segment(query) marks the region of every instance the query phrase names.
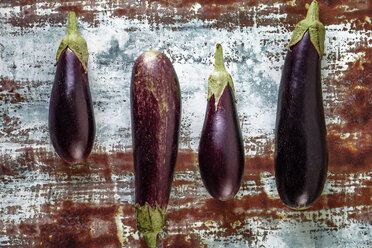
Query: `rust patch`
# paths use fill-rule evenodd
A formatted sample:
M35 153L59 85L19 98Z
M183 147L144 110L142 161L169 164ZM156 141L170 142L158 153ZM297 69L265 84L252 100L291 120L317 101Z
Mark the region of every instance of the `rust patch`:
M372 130L372 66L372 48L359 48L354 51L356 54L360 53L364 54L359 57L354 63L349 63L344 79L341 83L347 88L348 92L346 96L345 102L340 113L347 122L347 128L351 130L361 129L365 128L370 131Z
M134 172L133 159L133 153L131 152L116 152L111 155L110 156L110 160L112 164L112 172L115 174L123 174L128 173L133 174Z
M355 54L363 54L354 62L349 64L347 69L343 78L339 83L340 92L339 96L341 104L334 113L342 117L342 121L341 125L329 125L328 130L329 162L331 170L348 172L353 171L370 171L372 162L371 144L372 142L372 77L372 48L360 48L354 50Z
M3 136L8 136L12 135L14 131L16 131L20 124L20 122L19 118L12 117L7 114L4 111L0 116L0 120L2 121L3 125L2 129L0 129L0 137Z
M191 150L179 150L178 152L176 165L175 170L176 171L194 171L198 169L197 164L196 166L197 158L197 153L195 153Z
M74 11L76 13L77 17L84 21L89 23L94 27L98 26L98 19L97 21L95 17L98 13L98 11L90 11L84 10L84 8L83 4L79 5L79 4L74 3L74 5L65 5L57 8L56 10L62 13L65 13L65 16L67 17L67 13L70 11ZM67 26L67 18L66 18L65 19L64 24L65 22ZM98 7L98 6L96 3L95 5Z
M104 153L96 154L98 153L93 153L89 158L89 160L95 161L91 164L94 164L99 171L101 171L104 177L107 182L112 182L111 175L112 173L110 159L108 154Z
M14 81L7 78L4 78L0 80L0 92L3 91L11 92L15 92L19 87L17 83Z
M354 193L349 193L346 186L335 185L343 188L341 192L321 196L317 203L307 211L294 211L288 208L278 199L269 198L262 188L261 173L267 171L273 172L273 161L271 157L261 158L246 158L246 167L243 180L255 181L259 192L252 195L248 195L223 202L210 198L201 200L185 191L185 198L170 198L170 204L172 208L166 212L166 224L164 230L164 239L159 238L159 244L165 247L203 247L203 242L197 232L201 231L212 232L221 238L237 235L241 235L247 242L251 243L255 241L254 232L246 226L248 219L260 218L269 220L288 219L304 222L314 222L321 221L331 228L340 228L339 224L333 222L328 216L338 215L350 219L365 222L371 219L369 208L372 204L370 196L371 184L367 182L361 188L356 185L349 185L356 188ZM100 247L104 246L121 247L117 232L115 216L118 214L119 206L113 196L115 188L107 188L107 183L103 183L106 190L101 192L105 195L100 205L90 202L78 203L67 200L55 203L46 203L41 206L41 215L33 219L22 220L21 224L3 223L7 235L25 235L34 242L43 247ZM22 164L22 170L43 170L51 174L60 173L66 174L72 177L97 173L105 179L104 169L108 166L112 166L112 173L118 174L127 173L133 173L133 153L92 154L87 165L90 169L76 168L61 164L60 159L51 153L46 155L44 150L30 150L25 151L23 157L15 164ZM196 153L186 150L180 151L176 167L178 172L185 171L198 171L195 165ZM121 223L134 232L137 232L134 203L120 203L123 214ZM348 175L344 169L334 166L335 173L330 176L329 180L333 182L348 182ZM134 235L128 235L123 245L127 247L145 246L145 242L141 234L139 240L135 239ZM134 188L134 182L117 182L117 187ZM193 179L189 180L175 180L174 184L179 185L196 183ZM17 212L18 208L9 208L9 214ZM40 193L43 189L35 187L32 192ZM213 223L217 223L219 228L216 232L213 228ZM203 222L202 226L191 226L196 222ZM99 184L93 183L93 188L101 188ZM188 204L189 208L176 208ZM35 164L48 163L40 167ZM352 207L352 211L342 209ZM315 214L322 210L325 214ZM56 184L56 190L60 189Z
M156 29L158 24L173 24L177 22L182 22L187 23L190 19L211 20L217 21L212 25L219 28L225 28L229 29L237 27L251 26L255 23L259 26L276 25L289 25L293 26L306 15L306 11L305 4L310 2L305 0L298 0L292 5L290 1L277 7L274 0L252 0L248 1L238 0L234 0L224 1L220 0L214 1L210 0L201 2L194 0L180 1L176 0L168 1L160 0L162 1L155 1L141 2L131 1L111 3L106 5L104 12L110 13L114 16L140 20L147 19ZM372 10L372 5L369 0L351 1L346 1L329 0L325 1L320 1L320 14L321 20L325 25L345 23L351 22L353 27L360 30L372 24L367 19ZM59 13L41 16L36 14L36 5L34 1L26 1L16 2L12 1L9 3L4 1L3 6L21 7L21 14L17 16L11 16L10 23L15 26L27 27L34 26L42 26L46 23L64 23L66 18ZM52 9L59 12L75 11L78 17L95 27L99 25L98 15L100 11L94 10L101 6L101 2L92 0L77 4L72 5L70 1L61 2L61 6L56 8L54 3L48 3L43 7L47 9ZM266 16L273 13L278 14L288 14L287 18L280 20L280 24L275 20L268 19ZM192 8L195 4L199 4L200 8L197 13ZM262 6L258 9L256 6ZM182 18L175 18L177 16Z
M27 99L18 93L17 90L20 89L20 84L14 81L7 78L2 78L4 79L0 79L0 103L7 104L11 103L12 104L21 102L25 102Z
M202 244L200 239L197 235L193 234L178 234L180 235L169 236L165 239L164 243L164 247L180 248L189 247L194 247L203 248L207 246ZM182 233L181 229L179 232Z
M38 230L36 226L34 224L30 224L25 222L21 222L21 224L19 226L20 233L27 235L33 235L38 234Z
M115 221L115 216L119 207L114 205L112 206L95 206L94 204L80 203L75 203L71 201L66 201L61 204L60 210L57 206L56 209L56 213L51 214L52 221L51 223L40 225L40 229L39 244L44 247L109 247L122 247L117 236L117 229Z
M366 21L366 19L370 14L372 10L372 4L367 0L354 1L350 0L346 1L332 0L327 0L323 1L319 1L320 9L320 21L325 25L338 24L351 22L354 29L361 30L367 26L371 26ZM295 24L299 21L305 18L307 10L304 6L312 1L301 0L297 0L293 6L289 4L283 6L281 13L288 13L288 24Z
M366 172L371 170L372 159L371 148L369 144L371 144L371 134L363 134L358 137L350 136L345 138L343 134L329 134L328 137L329 163L329 170L334 173L347 172L359 172L363 171Z

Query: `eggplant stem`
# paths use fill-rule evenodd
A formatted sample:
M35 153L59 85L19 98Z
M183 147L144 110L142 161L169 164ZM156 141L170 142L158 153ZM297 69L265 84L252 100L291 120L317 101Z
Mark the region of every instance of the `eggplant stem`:
M217 71L221 71L225 70L224 62L223 57L223 53L222 46L219 44L217 44L216 47L215 57L215 61L214 70Z
M306 32L309 31L310 38L311 42L317 51L320 59L322 58L324 52L324 48L325 30L324 25L320 22L319 17L319 6L318 2L314 0L311 4L308 9L306 18L299 22L294 29L293 34L289 43L287 47L289 50L301 40Z
M312 3L311 3L307 12L306 19L314 21L319 21L319 5L317 1L312 1Z
M68 14L68 25L67 34L70 35L75 34L79 34L78 28L77 25L77 20L75 12L71 11Z
M87 44L85 40L80 34L78 30L77 21L75 12L69 12L68 15L68 27L66 36L63 38L61 42L57 51L56 60L55 65L57 65L60 57L63 51L67 48L68 48L77 56L83 67L85 72L87 72L88 68L87 69L88 59L88 53Z
M214 94L215 100L215 109L217 112L219 101L223 93L225 88L229 85L233 94L234 99L236 102L235 95L235 91L233 82L231 76L227 71L224 64L223 53L222 45L218 44L216 46L214 70L208 79L208 96L207 100L209 101Z

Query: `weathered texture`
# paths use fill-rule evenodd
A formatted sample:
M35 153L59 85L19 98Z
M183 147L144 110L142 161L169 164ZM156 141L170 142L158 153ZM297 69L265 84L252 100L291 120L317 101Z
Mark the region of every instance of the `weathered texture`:
M303 0L280 3L272 1L208 1L204 4L193 1L15 1L5 0L0 3L0 208L0 245L6 247L40 247L42 242L45 247L67 246L92 247L139 247L144 244L135 227L134 180L131 146L129 88L132 68L135 58L146 50L160 50L170 58L179 77L182 94L181 152L179 156L164 231L160 236L160 245L167 247L240 247L245 245L272 247L370 247L372 228L372 150L371 146L372 114L372 32L371 17L372 5L370 1L320 1L320 18L326 29L324 56L322 60L322 81L329 150L329 171L324 192L317 203L307 211L297 212L284 207L276 192L273 170L273 136L278 88L287 45L295 24L306 16ZM76 10L80 33L86 38L89 49L89 77L97 128L96 144L86 164L69 166L60 161L51 146L47 127L49 98L55 71L53 65L59 41L64 35L67 10ZM213 65L213 55L216 43L221 43L224 48L227 69L234 77L238 110L245 145L246 161L242 187L234 200L221 203L210 198L203 186L198 172L195 153L200 136L206 104L207 80Z

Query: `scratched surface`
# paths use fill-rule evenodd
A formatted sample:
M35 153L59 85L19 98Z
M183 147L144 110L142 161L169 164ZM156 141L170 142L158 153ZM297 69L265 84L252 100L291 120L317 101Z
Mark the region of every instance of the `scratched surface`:
M295 24L305 16L305 1L297 0L284 2L243 0L215 1L172 0L164 1L113 1L105 0L70 1L1 0L0 6L0 247L144 247L144 242L135 225L134 204L134 179L131 148L129 89L131 70L135 59L145 50L161 50L172 60L180 82L183 106L179 155L164 229L159 238L159 247L372 247L372 4L369 0L345 1L320 1L321 21L326 25L325 53L322 62L322 80L329 149L329 172L323 194L313 208L299 212L288 209L281 202L276 191L273 166L273 144L277 94L287 44ZM97 126L97 136L91 156L83 164L68 166L58 158L50 143L47 124L49 99L55 72L53 64L59 43L66 31L67 10L76 10L81 34L87 39L89 52L89 78ZM226 64L235 84L239 115L245 144L246 160L243 183L235 199L225 202L219 202L210 198L202 184L197 163L197 150L206 105L207 79L211 71L215 46L218 41L224 48Z

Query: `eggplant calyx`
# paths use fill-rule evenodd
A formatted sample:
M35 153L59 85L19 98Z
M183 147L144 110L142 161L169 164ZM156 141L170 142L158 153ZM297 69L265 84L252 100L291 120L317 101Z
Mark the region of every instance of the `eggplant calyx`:
M164 222L165 209L162 209L157 203L155 208L152 208L146 201L145 205L141 206L137 203L135 207L136 209L137 229L144 235L147 245L151 248L156 247L157 234L162 231L163 226Z
M69 12L68 15L68 28L66 36L63 38L60 44L57 52L55 65L59 64L58 63L59 58L64 50L68 47L71 51L72 50L82 64L85 71L86 72L87 72L88 54L87 44L84 38L80 35L78 30L76 16L75 12Z
M319 6L318 2L314 0L309 6L306 18L299 22L294 29L292 37L287 47L290 50L292 46L296 45L303 37L306 31L309 30L310 39L312 43L317 51L321 60L324 50L325 29L324 26L320 21L319 18Z
M209 101L214 94L215 100L215 109L217 112L219 101L224 91L225 87L229 85L231 89L233 94L234 100L236 102L234 86L233 81L230 74L227 72L224 63L222 46L219 44L216 45L215 61L214 70L208 79L208 96L207 100Z

